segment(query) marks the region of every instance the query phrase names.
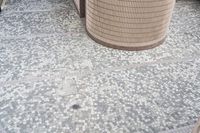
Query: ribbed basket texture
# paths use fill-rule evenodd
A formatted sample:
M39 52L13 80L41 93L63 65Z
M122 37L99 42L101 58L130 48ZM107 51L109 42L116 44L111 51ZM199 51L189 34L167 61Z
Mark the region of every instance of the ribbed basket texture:
M86 26L87 30L92 37L97 40L103 43L113 46L132 48L142 47L154 45L164 40L170 21L172 14L173 8L176 0L86 0Z

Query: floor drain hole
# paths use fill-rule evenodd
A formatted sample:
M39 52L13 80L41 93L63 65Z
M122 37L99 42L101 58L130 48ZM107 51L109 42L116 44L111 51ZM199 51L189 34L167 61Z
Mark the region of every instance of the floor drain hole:
M75 104L71 107L75 110L77 110L81 108L80 106L81 105Z

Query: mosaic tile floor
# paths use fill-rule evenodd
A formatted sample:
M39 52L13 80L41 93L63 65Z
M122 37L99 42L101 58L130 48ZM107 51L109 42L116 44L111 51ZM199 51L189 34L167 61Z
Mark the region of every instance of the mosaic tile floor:
M200 9L200 2L196 0L178 0L175 8L174 13L170 27L169 34L165 43L158 47L150 50L135 52L110 49L95 43L86 35L84 26L76 13L72 0L8 0L5 9L0 15L0 132L5 133L119 133L177 133L182 131L190 131L194 124L200 116Z

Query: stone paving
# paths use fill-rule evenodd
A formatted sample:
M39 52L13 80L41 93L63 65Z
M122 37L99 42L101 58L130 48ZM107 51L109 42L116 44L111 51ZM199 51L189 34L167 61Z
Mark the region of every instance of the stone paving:
M72 0L8 0L4 9L0 14L0 132L5 133L98 133L157 133L171 131L186 127L191 128L200 116L200 5L200 1L194 0L178 0L175 8L166 42L162 45L153 49L142 51L124 51L107 48L96 43L87 36L83 22L78 16Z

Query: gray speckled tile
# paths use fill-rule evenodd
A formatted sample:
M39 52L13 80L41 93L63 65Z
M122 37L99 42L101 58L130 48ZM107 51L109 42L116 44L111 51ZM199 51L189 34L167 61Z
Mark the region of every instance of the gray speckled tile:
M37 133L54 132L58 133L63 132L67 132L71 133L76 132L81 133L85 132L90 133L110 132L137 133L158 133L158 131L182 127L182 126L189 125L194 122L200 114L200 106L199 102L200 92L200 66L200 59L195 59L193 60L184 62L176 63L151 64L151 65L136 67L131 69L121 70L117 70L95 73L74 79L71 77L49 77L34 80L32 79L25 81L20 81L7 84L1 85L0 90L0 121L3 129L7 132L30 132ZM61 92L65 93L70 88L78 89L80 91L76 95L66 96L61 94ZM74 110L71 108L74 104L78 104L81 108L78 110ZM67 79L68 85L62 83ZM75 80L77 82L70 82Z
M7 84L0 88L0 118L1 128L7 133L59 133L63 132L68 133L72 133L87 132L88 128L86 124L88 124L90 119L90 115L92 110L91 100L87 97L83 95L79 94L68 96L60 96L57 92L57 90L62 89L62 80L54 77L52 80L47 79L38 81L28 81L12 84ZM79 105L80 109L76 110L71 107L75 104Z
M161 131L182 127L193 124L197 120L200 115L200 59L199 58L185 62L155 64L126 69L124 70L117 70L93 73L76 79L77 87L80 93L85 94L93 100L94 110L95 111L91 117L91 125L93 128L92 132L98 133L103 132L133 133L157 133Z
M2 64L0 69L1 73L1 82L19 79L25 76L34 76L51 75L57 73L66 73L64 74L74 73L78 76L80 72L84 72L88 73L91 71L103 71L110 68L130 65L140 63L146 63L157 62L165 60L174 59L179 60L195 56L198 52L200 40L199 28L196 28L200 22L199 12L197 7L191 8L197 2L193 2L183 8L176 8L175 10L167 40L164 44L154 49L138 52L114 50L100 45L96 43L89 38L84 31L84 28L78 16L74 10L56 10L49 12L34 12L2 14L2 27L0 30L0 34L8 38L0 37L1 59ZM177 7L184 4L182 2L178 2ZM189 15L193 13L193 16ZM19 36L16 38L12 37Z
M61 10L51 10L53 11L37 12L20 12L4 13L0 14L0 38L22 36L31 36L43 34L68 33L66 32L73 31L79 31L84 30L83 25L82 27L81 21L75 11Z
M0 39L1 44L0 46L1 56L0 60L2 63L0 70L1 82L19 79L25 76L34 76L51 75L57 73L70 74L74 74L78 76L80 72L83 73L89 73L93 71L103 71L107 69L111 69L116 67L127 66L136 64L153 63L158 63L161 61L174 59L178 61L183 59L188 58L195 56L199 53L196 49L196 46L189 43L187 41L179 44L177 41L169 37L165 44L157 48L151 50L138 52L131 52L115 50L107 48L97 44L87 37L84 33L79 33L72 32L62 35L58 34L46 36L33 37L28 38ZM194 40L190 42L196 44Z
M195 49L193 45L173 45L173 39L171 44L170 41L164 45L152 50L139 52L131 52L108 49L95 43L85 35L85 33L68 32L67 34L57 34L45 36L40 36L20 38L14 38L0 39L0 61L2 65L0 67L0 82L10 81L15 80L19 80L23 78L31 76L35 77L40 76L38 77L56 74L69 74L77 76L81 73L89 73L93 71L103 71L107 69L111 69L117 67L127 66L136 64L153 63L159 62L165 60L177 59L177 61L195 56L198 53Z
M76 13L72 0L10 0L10 4L0 15L0 123L0 127L7 133L24 133L28 132L39 133L51 132L59 133L63 132L76 133L98 133L102 132L127 133L152 133L184 127L193 124L199 115L200 102L200 51L200 13L199 2L196 0L182 0L177 2L169 32L166 42L162 45L154 49L143 51L135 52L116 50L104 47L94 42L86 35L83 24ZM75 111L70 107L75 104L79 104L81 108Z
M193 128L194 128L194 125L189 125L191 126L186 126L181 128L170 130L162 132L159 133L191 133Z
M61 9L66 9L71 10L69 9L74 9L74 7L71 1L70 3L70 0L8 0L6 3L4 10L4 12L13 12L26 11L30 11L34 10L32 11L38 10L42 11L44 10Z
M36 76L40 77L42 76L44 77L48 75L64 73L67 74L71 74L82 71L90 69L91 65L86 62L90 62L88 58L82 54L82 51L86 51L90 46L84 44L80 44L81 36L81 34L71 33L72 34L58 35L53 35L40 37L26 38L4 39L0 39L1 44L0 45L0 60L1 64L0 69L0 82L15 80L19 80L26 77L31 76L36 77Z
M8 13L10 14L4 13L0 14L0 36L1 38L13 36L13 37L23 35L31 36L29 35L33 34L46 34L53 33L55 30L54 25L52 22L51 15L50 17L49 12L24 12L16 13L12 12L14 13Z
M54 12L49 13L51 14L52 21L54 22L54 26L56 30L55 32L58 33L75 32L84 32L84 34L86 34L85 32L85 28L80 18L79 17L79 16L75 10L57 10Z

